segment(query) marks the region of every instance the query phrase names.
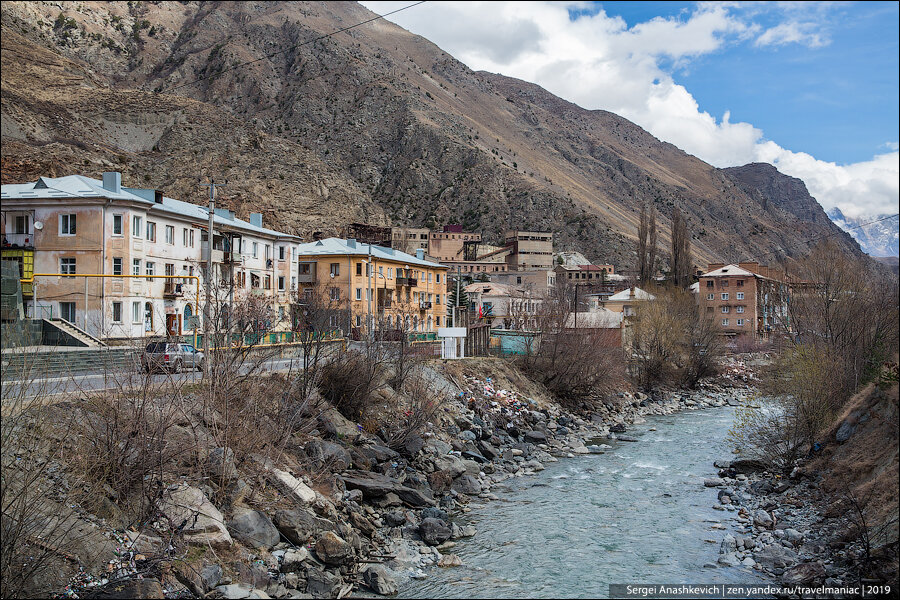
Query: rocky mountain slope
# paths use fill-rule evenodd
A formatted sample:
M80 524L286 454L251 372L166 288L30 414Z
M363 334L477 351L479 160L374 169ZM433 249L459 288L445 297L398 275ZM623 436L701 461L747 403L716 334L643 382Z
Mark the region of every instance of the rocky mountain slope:
M590 258L631 267L640 204L651 203L660 210L661 246L668 247L669 220L675 207L686 213L697 264L765 257L769 262L806 252L801 240L839 232L814 201L782 202L779 195L787 180L793 194L808 194L773 170L750 166L761 179L752 188L733 171L716 169L611 113L581 109L535 85L494 74L472 71L428 41L382 19L326 38L322 36L375 17L356 3L162 2L114 3L7 2L3 4L3 182L21 181L74 169L92 176L113 166L124 171L130 184L159 187L186 200L202 201L193 179L200 173L230 178L222 199L240 215L260 209L282 227L305 235L316 229L332 233L351 220L402 225L460 223L496 243L508 226L555 231L558 249L580 249ZM840 234L841 243L849 253L860 254L856 243Z
M827 214L837 226L846 231L857 241L864 252L874 257L900 257L900 231L898 231L898 219L889 215L878 215L859 218L846 217L838 207L833 207Z

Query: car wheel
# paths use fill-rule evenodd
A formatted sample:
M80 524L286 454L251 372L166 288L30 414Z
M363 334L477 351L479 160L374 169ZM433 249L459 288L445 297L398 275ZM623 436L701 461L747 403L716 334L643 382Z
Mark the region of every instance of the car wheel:
M201 359L198 364L198 370L201 372L205 372L206 362L205 364L205 359Z
M177 359L174 363L173 370L174 373L181 373L183 365L181 360Z

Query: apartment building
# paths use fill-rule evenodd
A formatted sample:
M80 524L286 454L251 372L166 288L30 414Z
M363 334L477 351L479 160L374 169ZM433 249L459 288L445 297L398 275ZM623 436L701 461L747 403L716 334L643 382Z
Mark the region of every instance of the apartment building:
M488 324L494 329L517 330L523 330L534 329L537 325L537 318L543 303L543 295L537 295L524 288L491 282L477 282L468 285L464 288L470 304L470 311L474 318Z
M391 248L360 243L353 239L328 238L298 246L298 281L303 294L324 294L335 305L344 309L344 316L339 317L336 311L332 326L350 331L355 337L366 335L368 327L382 329L402 329L408 331L431 332L446 326L447 280L447 266L426 259L424 250L419 248L414 256ZM338 318L347 318L347 323L337 322Z
M505 238L505 245L510 248L510 254L505 258L510 271L521 270L549 270L553 268L553 233L524 231L507 231Z
M720 332L726 336L753 335L760 339L765 339L780 328L788 326L787 315L787 304L790 286L782 272L754 262L743 262L736 264L713 263L709 265L708 270L700 276L697 288L697 299L701 312L714 319Z
M391 247L402 252L409 254L414 254L417 250L422 249L428 252L429 243L430 229L426 228L398 227L393 227L391 230Z
M35 277L34 284L23 285L23 301L29 318L61 318L102 339L188 334L200 325L198 313L202 313L209 217L207 208L165 197L159 190L123 187L120 172L106 172L102 181L79 175L54 178L43 177L34 183L2 185L0 224L3 234L2 259L18 261L22 278L34 273L59 275ZM289 326L290 287L296 287L297 237L262 227L262 214L252 214L250 223L236 218L231 211L216 209L212 239L213 286L221 300L234 303L251 296L261 297L272 306L268 323L272 329Z

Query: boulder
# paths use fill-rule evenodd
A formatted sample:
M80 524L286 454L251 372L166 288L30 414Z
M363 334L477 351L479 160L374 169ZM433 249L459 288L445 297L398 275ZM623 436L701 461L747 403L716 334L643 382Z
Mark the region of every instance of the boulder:
M185 541L190 544L201 545L210 545L214 547L226 547L232 545L232 539L225 525L223 515L208 499L200 490L183 483L168 487L158 505L160 513L165 516L173 528L181 528Z
M761 461L753 459L738 459L730 462L729 468L734 469L736 473L750 474L766 470L766 464Z
M309 568L307 571L307 593L316 598L335 598L339 593L342 583L340 576L329 571L316 568Z
M525 441L528 442L537 444L542 443L546 443L547 439L547 435L543 431L535 430L530 430L525 433L524 436Z
M735 537L731 534L727 534L723 539L721 543L719 553L722 554L726 554L733 553L737 551L737 541Z
M477 463L482 464L489 462L486 457L476 452L468 451L464 451L462 455L464 459L468 459Z
M769 569L789 567L797 562L797 555L794 551L778 543L767 545L754 552L754 558L756 562Z
M265 514L260 511L237 507L231 520L227 523L227 527L232 536L245 545L254 548L267 550L279 543L280 537L278 530Z
M362 471L347 471L340 476L348 489L360 489L363 493L364 497L368 499L380 498L392 493L405 503L414 507L435 506L435 501L426 490L418 490L404 486L401 482L385 475Z
M436 470L448 472L452 479L466 472L466 466L464 461L460 458L454 455L445 455L437 457L433 460Z
M451 485L451 489L457 492L472 496L481 493L482 489L479 480L468 474L463 474L456 478Z
M269 471L270 479L279 490L293 500L301 504L310 504L314 502L316 498L315 492L305 484L289 473L272 467Z
M733 553L721 554L719 557L717 562L722 565L727 566L736 567L741 564L741 559L738 558L736 554L732 552Z
M391 576L386 568L381 565L371 565L362 572L363 582L375 593L384 596L389 596L396 595L399 589L395 579Z
M720 480L718 479L704 479L704 483L703 481L705 487L720 487L725 484Z
M856 428L856 424L845 420L839 427L835 435L836 441L839 443L843 443L847 441L854 433Z
M334 533L329 531L323 534L317 541L315 545L316 556L324 563L332 565L339 565L345 563L352 558L353 552L352 546L346 541Z
M419 435L413 434L406 438L401 449L401 454L407 458L412 459L424 448L425 442Z
M400 457L399 453L385 446L377 445L373 444L359 447L359 451L368 457L373 461L377 463L393 460Z
M457 555L453 554L443 554L437 564L438 567L445 568L456 567L462 565L462 561Z
M304 546L299 546L296 548L287 550L282 557L281 566L280 570L284 573L299 572L304 568L304 561L308 560L310 556L308 551Z
M783 539L796 546L802 543L804 538L803 534L795 529L791 528L784 529Z
M451 530L447 523L439 519L431 518L423 519L419 527L419 534L423 541L430 546L436 546L449 540L451 536Z
M781 580L782 584L786 586L799 586L801 585L815 587L822 583L826 577L826 571L823 563L818 561L799 564L785 571Z
M237 472L234 460L234 452L229 448L220 447L212 449L207 458L207 469L209 474L213 479L217 483L222 481L226 482L237 478Z
M333 472L343 471L351 466L352 461L351 454L344 447L336 443L317 439L309 442L304 446L304 451L309 458L317 468L325 468Z
M774 520L770 514L766 511L762 509L758 509L753 515L754 524L761 528L770 529L774 526Z
M230 584L216 587L207 597L231 600L256 599L271 597L263 591L243 584Z
M296 545L304 545L324 531L334 531L337 527L329 520L320 518L305 509L296 509L294 510L280 510L275 513L274 523L280 533Z
M449 522L449 517L448 513L444 510L436 507L427 507L421 511L421 516L423 519L430 518L435 518L441 520L445 522Z
M199 578L205 592L207 592L219 585L224 575L222 567L217 564L207 564L199 571Z

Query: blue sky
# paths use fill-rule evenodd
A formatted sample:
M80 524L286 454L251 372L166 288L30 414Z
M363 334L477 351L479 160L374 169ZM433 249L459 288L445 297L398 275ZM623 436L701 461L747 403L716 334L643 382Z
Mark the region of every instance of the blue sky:
M763 161L775 165L781 172L802 179L823 208L839 207L849 217L897 213L900 190L898 67L898 2L450 2L430 1L389 16L390 20L433 42L474 70L486 70L533 82L585 108L607 110L627 118L658 137L719 168ZM406 2L364 1L363 5L380 14L411 4Z
M811 14L822 25L823 45L790 44L758 47L750 40L725 46L716 52L696 57L683 66L664 64L676 81L687 88L705 111L720 116L730 110L732 121L746 121L763 130L768 138L791 150L807 152L822 160L846 164L867 160L886 149L885 144L897 141L900 124L898 120L898 73L900 69L900 5L896 2L864 2L830 7L824 14ZM602 8L610 16L622 16L629 28L657 17L686 19L697 4L681 2L596 2L585 8L569 10L570 18L575 19L581 14L594 14ZM775 27L779 14L766 14L763 10L754 19L763 26Z

